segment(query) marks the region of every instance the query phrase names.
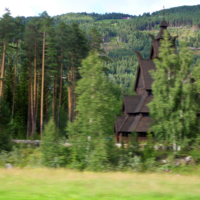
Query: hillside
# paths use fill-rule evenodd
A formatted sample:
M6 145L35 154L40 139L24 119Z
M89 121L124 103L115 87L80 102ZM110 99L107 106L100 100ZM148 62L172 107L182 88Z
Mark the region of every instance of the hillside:
M129 88L133 86L136 69L138 65L137 58L133 50L140 50L144 58L148 58L151 43L151 39L149 38L148 33L156 35L159 29L159 25L163 17L163 10L151 13L145 13L142 15L137 16L119 13L107 13L103 14L93 13L70 13L54 16L55 27L60 21L64 21L67 24L71 24L74 22L78 23L80 28L85 31L86 36L89 32L95 26L104 41L102 48L106 51L107 55L113 59L113 62L106 64L110 71L110 77L124 89L125 93L130 94L133 89ZM165 19L169 25L168 30L172 36L178 35L177 45L178 47L181 41L186 41L187 46L196 48L200 47L200 33L199 29L200 25L200 4L195 6L185 6L177 7L165 10ZM200 61L200 50L193 50L195 55L194 64ZM25 23L30 20L30 16L29 18L24 18ZM122 19L122 17L132 17L132 19Z

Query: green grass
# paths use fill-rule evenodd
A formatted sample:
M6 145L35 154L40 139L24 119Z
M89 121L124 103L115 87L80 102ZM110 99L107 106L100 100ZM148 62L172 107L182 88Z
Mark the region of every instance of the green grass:
M105 173L78 172L62 169L47 169L44 168L40 169L14 169L10 170L4 169L0 169L0 200L7 200L13 199L18 200L41 200L46 199L51 200L98 200L102 199L109 200L177 200L196 200L200 199L200 176L178 176L175 174L150 174L128 173L113 172Z

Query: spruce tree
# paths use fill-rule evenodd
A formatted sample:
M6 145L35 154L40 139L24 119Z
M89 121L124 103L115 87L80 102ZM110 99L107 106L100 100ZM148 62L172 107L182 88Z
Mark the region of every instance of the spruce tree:
M156 71L152 71L152 75L154 80L152 87L154 98L149 105L150 109L150 113L154 121L151 129L154 133L157 140L162 142L166 141L174 145L174 149L178 143L180 146L185 141L189 139L194 139L194 137L197 132L197 108L195 98L195 92L194 87L192 83L191 77L190 66L192 62L192 56L190 52L185 47L181 49L179 55L175 53L176 51L166 31L164 33L164 39L161 43L159 58L154 61L156 66Z
M94 52L89 55L87 59L83 60L83 65L80 69L80 74L82 78L77 83L76 93L78 96L77 106L76 109L78 113L74 122L75 123L69 123L68 129L70 140L73 144L73 148L76 153L77 160L86 159L85 156L88 155L88 158L94 167L99 169L105 164L107 160L107 156L106 147L108 141L108 137L113 134L113 125L115 118L115 106L116 100L114 96L111 91L109 83L104 73L104 67L98 55Z

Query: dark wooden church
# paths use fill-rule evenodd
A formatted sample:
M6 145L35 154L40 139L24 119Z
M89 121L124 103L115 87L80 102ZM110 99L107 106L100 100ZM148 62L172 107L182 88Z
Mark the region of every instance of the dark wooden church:
M126 143L129 135L133 132L138 133L138 139L145 139L149 130L150 132L150 124L152 123L152 119L149 115L149 109L147 105L153 98L152 91L152 87L153 80L151 76L149 70L156 70L153 60L154 59L158 58L160 44L160 40L164 38L163 37L164 30L167 30L168 25L164 18L163 19L160 25L160 30L156 38L149 34L152 40L152 43L150 52L149 59L143 59L140 53L136 51L139 61L139 65L137 71L135 84L134 89L135 93L136 91L136 96L123 96L123 106L122 110L123 116L116 119L115 124L115 130L117 141L121 142L122 137L124 138L124 142ZM174 46L176 37L172 38L169 34L169 37L172 41Z

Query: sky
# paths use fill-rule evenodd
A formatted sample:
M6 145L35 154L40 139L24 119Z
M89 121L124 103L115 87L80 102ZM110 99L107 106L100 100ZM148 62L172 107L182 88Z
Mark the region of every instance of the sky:
M1 2L0 13L1 17L5 12L5 7L10 9L11 13L13 17L18 16L37 16L45 10L51 16L59 15L71 12L85 12L89 13L93 12L98 13L114 12L118 12L126 14L137 15L141 14L141 15L145 12L152 12L160 10L165 6L166 10L168 8L186 5L195 5L200 4L200 0L165 0L167 1L159 0L47 0L49 1L41 0L7 0Z

